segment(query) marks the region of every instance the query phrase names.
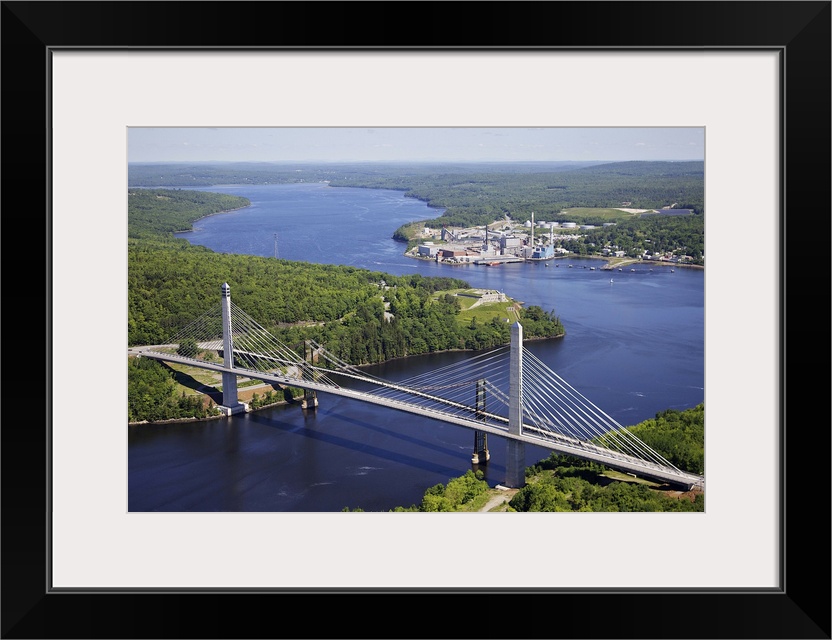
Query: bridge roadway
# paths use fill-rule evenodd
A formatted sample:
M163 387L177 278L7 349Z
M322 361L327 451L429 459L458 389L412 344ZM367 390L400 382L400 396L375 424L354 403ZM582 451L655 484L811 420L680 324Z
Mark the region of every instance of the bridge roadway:
M704 490L704 477L683 472L601 447L583 441L547 431L531 425L522 425L522 436L508 433L508 418L492 414L485 414L489 419L506 423L504 428L486 423L476 417L467 418L389 398L378 397L367 393L329 384L242 368L228 368L221 364L207 362L174 354L152 351L150 347L128 348L128 355L141 356L163 361L178 363L219 372L226 372L267 382L333 394L455 424L460 426L549 449L562 454L571 455L600 463L610 468L658 481L682 486L689 490L695 487ZM384 386L457 408L469 410L475 417L475 408L389 382L334 370L310 367L326 374L341 375L378 386ZM299 364L286 361L290 366Z

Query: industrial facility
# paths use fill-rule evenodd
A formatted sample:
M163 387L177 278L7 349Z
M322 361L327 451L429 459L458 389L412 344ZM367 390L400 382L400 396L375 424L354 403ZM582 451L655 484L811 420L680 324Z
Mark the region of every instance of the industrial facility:
M426 228L423 235L437 239L423 242L411 251L411 255L421 258L449 264L473 264L493 266L510 262L543 261L568 254L567 250L555 246L554 229L559 226L566 228L576 228L575 223L560 223L534 222L534 216L532 212L532 220L516 227L501 223L497 224L493 230L488 227L451 230L444 226L438 234ZM558 235L558 239L573 237ZM540 229L540 233L536 234L535 229Z

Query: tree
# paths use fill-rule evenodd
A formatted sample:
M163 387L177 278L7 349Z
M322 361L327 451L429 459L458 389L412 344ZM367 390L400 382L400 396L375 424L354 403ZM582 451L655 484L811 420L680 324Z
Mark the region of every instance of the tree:
M180 343L177 350L177 354L184 357L195 358L199 353L199 349L195 339L193 338L185 338Z

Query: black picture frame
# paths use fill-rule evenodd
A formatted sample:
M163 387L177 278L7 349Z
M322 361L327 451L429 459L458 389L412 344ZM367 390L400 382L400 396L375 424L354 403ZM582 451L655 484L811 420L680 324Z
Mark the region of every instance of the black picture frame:
M827 393L825 340L829 337L830 109L830 2L486 2L482 3L242 2L2 2L3 245L6 279L3 335L2 522L2 638L508 637L512 638L830 638L830 434L826 409L815 406ZM285 593L221 590L166 592L147 590L54 593L49 582L50 471L49 436L51 385L71 383L49 379L48 327L61 320L50 316L49 259L51 253L49 111L50 51L63 48L89 50L128 49L132 47L193 50L262 48L469 49L745 50L778 50L784 83L781 98L781 343L781 492L782 581L779 590L696 590L668 593L641 590L560 592L501 590L314 590Z

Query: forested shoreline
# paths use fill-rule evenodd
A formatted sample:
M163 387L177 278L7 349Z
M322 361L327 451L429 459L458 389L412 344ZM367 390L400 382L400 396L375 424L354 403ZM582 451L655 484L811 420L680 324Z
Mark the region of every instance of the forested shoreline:
M171 233L207 215L248 205L247 199L191 190L134 189L128 195L128 346L167 344L176 333L217 304L222 283L229 283L235 302L271 334L303 357L305 340L315 340L337 357L353 365L374 364L397 358L449 350L481 350L509 343L510 326L495 319L483 323L459 321L461 307L455 296L434 294L470 287L464 280L444 277L400 276L347 266L326 265L244 255L221 254L173 237ZM174 389L158 376L159 363L131 364L130 421L174 419L187 416L204 417L190 397L171 398ZM533 305L518 310L527 338L556 338L566 334L558 316Z
M596 254L607 245L634 257L647 251L689 256L692 264L704 266L704 161L657 162L653 160L609 163L582 163L578 162L538 163L422 164L361 164L337 165L242 163L227 165L194 164L186 165L135 165L130 167L130 185L204 188L219 184L286 184L317 182L342 187L397 190L443 213L418 223L419 228L484 226L507 217L523 225L534 216L535 220L598 226L561 246L578 255ZM619 208L635 210L691 210L691 215L630 214ZM393 238L405 242L412 240L412 224L391 231ZM613 221L615 226L602 226Z
M241 198L184 190L139 190L130 194L128 202L128 346L166 343L173 334L216 304L221 283L229 283L236 303L278 339L292 346L313 338L338 357L354 365L372 364L399 357L456 349L484 349L507 343L509 327L496 321L472 327L457 323L460 306L452 296L433 296L437 292L469 288L467 281L448 277L400 276L348 266L328 265L245 255L221 254L172 237L166 230L187 218L181 209L191 205L191 221L216 211L218 205L239 207ZM532 305L519 311L528 338L562 336L565 331L557 316ZM177 215L174 224L164 216L169 209ZM134 227L133 210L141 211L140 219ZM194 193L200 193L199 203L194 200Z
M676 492L666 486L641 481L610 470L602 464L552 452L548 457L526 468L526 484L509 500L505 511L514 512L704 512L704 492ZM668 410L660 412L653 418L627 428L632 433L682 471L704 474L704 403L683 411ZM491 491L481 472L470 470L461 476L428 488L419 504L395 507L392 512L462 512L482 510ZM345 511L363 511L359 506Z

